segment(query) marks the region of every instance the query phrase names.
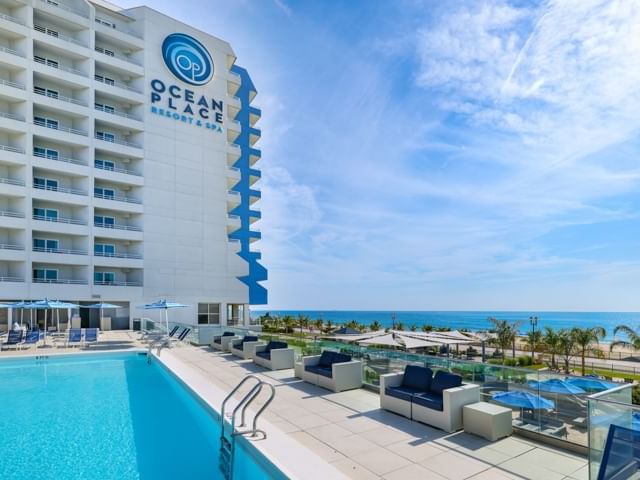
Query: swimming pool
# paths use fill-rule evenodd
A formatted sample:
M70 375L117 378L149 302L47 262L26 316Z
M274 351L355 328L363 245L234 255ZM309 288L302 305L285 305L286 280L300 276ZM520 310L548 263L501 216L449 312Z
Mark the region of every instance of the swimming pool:
M157 362L147 364L146 355L137 353L70 355L0 360L0 478L4 480L87 479L106 480L163 479L223 479L218 467L219 433L218 415L203 404L169 372ZM236 443L234 480L252 479L285 478L266 458L244 440Z

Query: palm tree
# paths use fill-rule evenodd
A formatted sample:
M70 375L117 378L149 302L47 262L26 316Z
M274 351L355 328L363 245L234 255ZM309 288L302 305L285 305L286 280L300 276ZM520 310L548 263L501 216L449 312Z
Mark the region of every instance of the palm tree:
M514 342L517 335L518 322L514 322L512 323L506 320L501 320L493 317L489 317L489 321L493 324L493 329L497 337L493 341L503 353L502 359L503 365L507 356L505 354L507 348L513 345Z
M433 331L433 327L432 326L427 324L423 324L421 327L421 330L424 332L429 332Z
M300 328L300 332L302 335L303 328L307 328L308 329L310 322L310 317L306 315L302 314L299 314L297 318L297 323Z
M382 329L382 325L376 320L370 324L370 330L373 331L377 331Z
M534 332L528 332L525 337L524 343L529 346L530 351L535 351L541 345L542 341L542 332L538 330Z
M348 328L357 329L358 327L358 322L355 320L349 320L351 321L347 322L345 326Z
M332 331L334 326L332 321L331 320L327 320L325 323L325 333L326 331L328 333Z
M417 331L417 325L413 324L410 326L410 330L413 332Z
M405 327L403 323L401 322L396 322L395 327L396 330L400 331L404 331Z
M292 333L296 324L296 322L292 316L288 315L287 315L282 318L282 322L284 327L285 333Z
M563 359L564 363L564 369L566 374L570 373L569 372L569 364L571 357L575 354L576 346L575 337L570 330L566 329L561 329L558 333L558 352Z
M640 333L631 327L627 325L622 324L615 327L613 332L615 336L622 332L626 336L628 340L617 340L613 341L610 345L610 350L613 350L613 348L618 346L630 348L636 350L640 349Z
M576 348L580 354L581 358L581 374L585 376L585 357L587 352L602 353L595 347L599 344L599 340L603 339L606 335L605 329L601 327L581 328L576 327L572 329L572 335L574 338Z
M556 365L555 357L559 352L559 344L560 340L559 333L552 328L546 325L542 338L542 342L547 352L551 354L551 365L554 369Z
M319 331L322 332L324 321L323 322L322 318L317 318L313 323L315 328Z

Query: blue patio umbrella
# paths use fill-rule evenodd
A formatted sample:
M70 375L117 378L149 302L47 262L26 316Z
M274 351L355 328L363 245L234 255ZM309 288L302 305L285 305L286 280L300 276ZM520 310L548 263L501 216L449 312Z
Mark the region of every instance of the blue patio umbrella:
M555 402L540 396L524 391L507 391L493 394L492 399L497 402L505 405L525 409L537 410L542 409L551 409L555 408Z
M8 305L9 308L14 309L21 309L21 326L23 323L23 318L24 308L32 302L21 301L20 302L16 302ZM32 318L30 318L30 327L32 327Z
M46 299L28 303L23 307L27 309L44 310L44 342L46 345L47 321L47 310L57 310L64 309L79 308L79 305L74 304L66 302L55 300L51 300L44 298ZM59 316L58 319L59 322Z
M611 382L604 381L597 378L585 377L573 377L566 380L566 382L579 387L586 391L591 392L598 392L610 389L619 386Z
M540 391L566 395L575 395L584 394L587 392L578 386L558 378L552 378L542 381L532 381L528 382L528 386L532 388Z
M165 320L166 332L169 333L168 318L168 310L175 308L185 308L189 306L187 305L175 302L169 302L164 299L159 301L147 304L141 307L146 310L165 310Z

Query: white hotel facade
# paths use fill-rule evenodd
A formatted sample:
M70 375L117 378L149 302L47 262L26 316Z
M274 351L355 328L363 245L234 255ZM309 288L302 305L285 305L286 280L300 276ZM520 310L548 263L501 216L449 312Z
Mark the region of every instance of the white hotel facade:
M67 0L0 0L0 302L49 298L88 305L99 302L114 303L123 307L105 312L112 320L101 325L98 312L80 308L81 325L116 329L131 328L133 318L159 316L139 309L142 304L165 298L190 307L171 311L171 320L192 324L248 325L250 304L266 304L267 290L259 283L268 277L254 244L261 236L254 223L260 219L257 162L261 155L255 144L261 133L255 126L261 111L250 104L257 93L246 71L235 64L236 58L229 44L146 7L123 10L101 1ZM0 310L0 328L17 318L12 310Z

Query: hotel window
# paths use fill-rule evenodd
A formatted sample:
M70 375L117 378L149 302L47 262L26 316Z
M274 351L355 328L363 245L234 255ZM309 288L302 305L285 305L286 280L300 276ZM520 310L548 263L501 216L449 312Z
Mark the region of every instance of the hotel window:
M114 228L115 222L115 218L113 217L99 215L95 215L94 218L94 225L99 227L108 228Z
M111 161L95 159L95 167L100 169L113 171L114 169L115 171L115 163Z
M34 60L39 63L56 68L58 68L59 64L57 60L50 59L48 58L35 55Z
M59 241L52 239L45 239L33 238L33 247L34 251L47 252L55 252L59 250Z
M115 254L115 245L111 244L104 244L96 243L94 246L94 254L97 256L113 257Z
M115 56L115 52L111 50L96 46L95 49L97 51L106 55L113 57Z
M53 221L57 221L58 217L58 211L54 209L38 208L33 208L33 214L36 219L41 220Z
M95 22L99 24L103 25L107 27L115 29L116 28L115 24L105 20L95 17Z
M59 159L59 152L56 150L46 148L42 147L34 147L34 156L50 159L57 160Z
M54 269L33 269L33 277L34 281L39 282L37 281L44 282L54 282L58 280L58 270Z
M37 125L53 129L58 129L58 121L54 119L50 119L45 117L38 116L34 116L34 123Z
M59 96L59 92L55 90L50 89L36 86L34 86L34 92L38 94L57 99Z
M115 108L112 106L96 102L95 104L95 108L98 110L103 111L107 113L113 113L115 112Z
M115 80L111 78L104 76L96 74L95 73L94 77L97 81L110 85L115 85Z
M113 284L115 281L115 273L113 272L94 272L94 283L100 285L104 285Z
M111 142L115 142L115 134L109 132L97 131L96 132L96 138L102 140Z
M198 324L220 324L220 304L216 303L209 304L205 303L198 303Z
M58 181L56 180L39 177L33 177L33 183L35 188L54 191L58 191Z
M244 319L244 304L227 304L227 325L239 325L243 323Z
M112 189L105 188L99 187L95 187L94 189L94 193L95 197L100 198L113 200L115 196L115 191Z

